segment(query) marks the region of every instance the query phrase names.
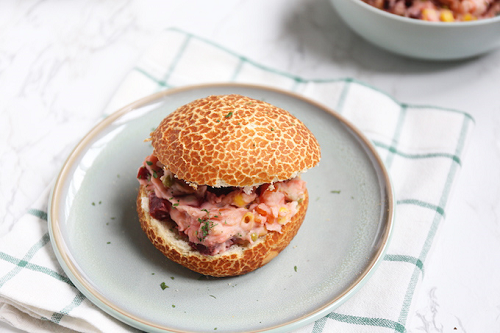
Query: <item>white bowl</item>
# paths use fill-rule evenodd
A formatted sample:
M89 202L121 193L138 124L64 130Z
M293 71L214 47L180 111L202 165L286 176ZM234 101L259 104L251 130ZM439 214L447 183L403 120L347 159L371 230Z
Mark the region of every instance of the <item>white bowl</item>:
M341 17L350 28L366 40L386 50L408 57L430 60L451 60L467 58L483 54L500 46L500 16L468 22L431 22L403 17L383 11L367 4L361 0L330 0Z

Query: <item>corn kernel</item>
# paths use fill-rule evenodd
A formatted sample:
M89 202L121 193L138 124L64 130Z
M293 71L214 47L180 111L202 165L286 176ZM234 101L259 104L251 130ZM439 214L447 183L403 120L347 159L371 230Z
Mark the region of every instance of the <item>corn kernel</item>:
M241 193L239 193L234 197L233 201L234 205L236 205L238 207L242 207L246 206L246 202L244 201L243 196Z
M285 207L281 207L278 212L278 216L283 217L281 216L286 216L288 213L288 209Z
M422 19L428 21L438 21L438 17L437 12L433 9L430 8L426 8L422 10Z
M286 223L288 219L288 215L289 211L286 207L281 207L278 212L278 216L277 221L279 224L284 224Z
M257 233L253 232L255 233L251 233L251 239L254 243L258 238L259 237Z
M466 13L463 17L463 21L472 21L477 19L477 18L469 13Z
M455 20L453 16L453 13L449 10L443 10L440 15L440 20L444 22L453 22Z

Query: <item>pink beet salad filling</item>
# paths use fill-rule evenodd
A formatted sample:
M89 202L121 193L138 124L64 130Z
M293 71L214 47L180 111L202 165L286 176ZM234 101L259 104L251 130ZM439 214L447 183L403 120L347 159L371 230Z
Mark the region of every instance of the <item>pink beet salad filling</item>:
M281 232L282 226L288 223L296 213L298 205L303 201L306 189L306 183L298 177L285 181L248 188L232 187L224 187L218 188L207 186L200 186L194 187L177 178L159 162L155 155L149 155L139 169L137 177L141 185L145 186L148 193L150 215L154 218L160 220L171 220L175 222L180 235L188 240L192 248L198 250L201 254L212 255L224 252L234 244L241 245L253 244L257 239L271 231Z
M373 6L393 14L426 21L443 22L470 21L494 17L500 14L500 0L362 0Z

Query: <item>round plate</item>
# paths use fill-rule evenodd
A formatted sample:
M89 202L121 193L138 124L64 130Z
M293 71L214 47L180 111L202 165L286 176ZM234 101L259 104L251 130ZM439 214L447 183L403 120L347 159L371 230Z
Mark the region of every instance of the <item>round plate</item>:
M388 175L372 144L352 125L336 113L310 100L289 92L258 86L235 84L212 84L168 90L145 98L116 112L104 120L88 133L71 154L61 171L52 193L49 212L49 227L52 243L60 264L77 288L105 312L134 327L148 331L194 332L287 331L300 327L326 315L354 294L371 275L382 258L388 243L393 223L393 193ZM318 166L303 174L310 194L310 202L306 218L299 232L287 248L269 264L249 274L232 278L207 278L170 261L154 248L140 228L135 208L138 185L136 173L144 158L152 152L151 144L144 141L164 117L182 105L206 96L232 93L240 94L268 102L289 111L305 123L319 141L323 156Z

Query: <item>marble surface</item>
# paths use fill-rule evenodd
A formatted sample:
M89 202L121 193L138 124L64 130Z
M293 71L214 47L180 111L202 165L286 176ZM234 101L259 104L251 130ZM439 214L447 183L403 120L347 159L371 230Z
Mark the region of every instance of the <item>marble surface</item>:
M103 109L122 79L135 63L143 50L152 44L157 33L168 27L177 27L213 41L262 64L310 79L352 77L383 90L402 102L434 105L466 111L475 118L476 124L447 213L428 260L414 315L407 324L408 332L500 332L500 130L500 50L471 60L439 63L416 61L399 57L378 49L353 34L341 21L327 0L294 0L186 1L158 0L68 1L48 1L4 1L0 13L0 181L0 236L5 234L55 177L59 168L76 142L63 138L83 136L100 118ZM17 332L4 324L0 324L0 331ZM51 149L46 148L46 142L53 142Z

